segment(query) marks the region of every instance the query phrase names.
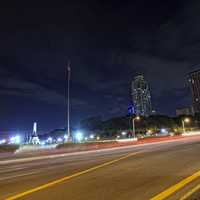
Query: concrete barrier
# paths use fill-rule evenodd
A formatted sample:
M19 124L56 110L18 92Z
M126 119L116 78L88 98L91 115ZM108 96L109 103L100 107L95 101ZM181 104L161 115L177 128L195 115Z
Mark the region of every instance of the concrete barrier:
M45 146L39 145L26 145L20 146L20 148L15 151L15 154L19 153L23 153L37 151L44 150L55 149L57 145L58 144L55 144L51 145L43 145Z

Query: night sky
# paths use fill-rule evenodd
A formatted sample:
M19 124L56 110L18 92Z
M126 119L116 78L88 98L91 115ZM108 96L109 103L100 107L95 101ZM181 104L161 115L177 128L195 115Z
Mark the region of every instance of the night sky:
M0 7L0 130L30 130L34 121L38 122L39 130L44 131L64 126L65 106L64 92L65 80L65 60L70 58L72 70L71 79L72 122L75 126L80 120L88 117L101 115L105 118L127 114L127 108L130 103L130 81L137 73L143 73L149 82L151 88L153 109L162 114L174 115L177 107L190 105L191 101L190 92L187 85L186 74L192 70L196 69L200 61L200 1L184 0L163 1L159 0L105 1L86 1L56 1L52 3L45 1L30 3L30 1L15 1L15 3L8 2Z

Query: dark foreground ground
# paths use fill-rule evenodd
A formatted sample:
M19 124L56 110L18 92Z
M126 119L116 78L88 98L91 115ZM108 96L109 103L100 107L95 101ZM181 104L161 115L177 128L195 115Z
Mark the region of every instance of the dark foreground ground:
M89 153L85 153L66 156L61 156L37 160L22 161L12 160L7 163L5 161L0 161L0 199L4 199L51 200L67 200L65 199L74 200L128 200L132 199L139 200L154 199L152 200L167 199L200 199L200 193L198 190L198 184L200 184L200 174L193 175L200 170L200 137L195 136L168 142L153 144L147 144L143 146L125 148L112 150L94 151ZM183 180L192 175L193 176L187 180L187 185ZM164 191L160 196L157 195ZM171 187L171 190L166 190ZM180 183L178 186L174 185ZM57 181L52 184L56 179Z

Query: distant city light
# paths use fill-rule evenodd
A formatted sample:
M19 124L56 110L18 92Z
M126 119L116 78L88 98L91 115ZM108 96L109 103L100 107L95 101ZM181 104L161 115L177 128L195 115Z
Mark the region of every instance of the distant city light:
M118 140L120 137L118 134L117 136Z
M15 135L15 140L16 144L19 144L21 141L21 139L19 135L17 135L16 137Z
M62 138L57 138L57 142L61 143L63 141Z
M40 143L41 145L45 145L46 144L45 141L41 141Z
M124 136L127 134L124 130L121 134Z
M97 140L100 140L100 136L97 136Z
M75 138L79 143L82 139L83 141L83 134L82 133L78 131L75 135Z
M5 144L6 142L5 138L4 140L3 138L1 141L0 139L0 144Z
M167 133L167 130L164 128L162 128L161 131L161 133Z
M67 134L65 134L64 137L65 141L69 140L67 139L69 138Z
M90 139L94 139L94 135L92 133L90 136Z
M52 143L53 140L52 137L48 137L47 141L48 143Z
M88 137L83 138L87 141L88 139Z
M21 140L20 136L18 135L16 136L12 136L10 139L10 143L13 144L20 144Z

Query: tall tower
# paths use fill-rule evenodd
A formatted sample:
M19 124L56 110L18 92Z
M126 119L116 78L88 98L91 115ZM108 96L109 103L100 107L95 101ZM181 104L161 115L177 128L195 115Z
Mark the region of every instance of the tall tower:
M194 71L190 73L189 72L188 79L189 81L192 94L193 107L195 115L196 114L200 114L200 70L195 70L197 71Z
M33 130L29 143L32 144L40 144L40 142L39 138L37 134L37 122L34 122L33 125Z
M139 76L135 76L131 86L133 87L131 88L132 94L132 101L134 106L135 112L136 115L147 116L151 115L152 113L151 99L150 90L148 83L145 80L143 75L137 75Z

